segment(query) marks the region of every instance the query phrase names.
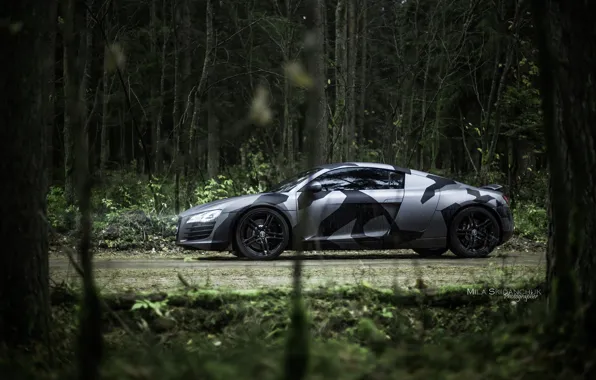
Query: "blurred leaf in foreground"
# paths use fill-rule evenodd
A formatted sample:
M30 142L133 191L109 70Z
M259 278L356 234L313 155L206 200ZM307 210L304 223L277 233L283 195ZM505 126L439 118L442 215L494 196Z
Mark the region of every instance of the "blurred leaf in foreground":
M249 117L251 121L258 125L262 126L266 125L270 123L272 119L272 112L269 106L269 91L263 86L261 85L257 87L251 104L250 113Z
M104 57L104 66L107 71L110 72L116 71L118 69L122 70L124 68L126 59L122 47L118 43L114 43L107 47L106 46L106 51Z
M284 66L284 72L287 77L293 85L306 89L312 88L313 81L304 68L303 65L298 62L287 62Z

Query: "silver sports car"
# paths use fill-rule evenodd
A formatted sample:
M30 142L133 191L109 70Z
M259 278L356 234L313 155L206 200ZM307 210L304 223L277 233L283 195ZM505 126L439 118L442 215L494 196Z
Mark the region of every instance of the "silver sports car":
M263 260L277 258L285 249L349 250L410 248L422 256L438 256L450 250L459 257L487 257L494 248L510 239L514 229L513 218L501 185L475 187L425 172L376 163L349 163L326 164L303 172L277 185L265 193L237 196L200 205L185 211L179 215L175 243L189 249L230 251L236 256Z

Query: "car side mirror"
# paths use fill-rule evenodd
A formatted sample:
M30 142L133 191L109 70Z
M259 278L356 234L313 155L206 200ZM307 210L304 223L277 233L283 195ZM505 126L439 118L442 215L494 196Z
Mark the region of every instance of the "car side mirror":
M306 191L310 192L311 193L316 193L322 191L322 185L320 182L316 181L311 181L306 187Z

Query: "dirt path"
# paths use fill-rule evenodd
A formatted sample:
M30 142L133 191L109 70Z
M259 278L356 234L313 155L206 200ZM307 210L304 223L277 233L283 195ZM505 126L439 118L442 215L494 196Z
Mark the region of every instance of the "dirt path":
M363 283L381 287L390 287L395 285L411 288L419 277L431 287L471 285L480 283L507 284L524 281L529 278L543 276L545 262L542 254L531 252L524 253L514 252L503 253L483 259L461 259L449 254L438 258L424 259L410 251L393 251L389 253L380 251L356 252L349 251L327 254L305 253L303 272L305 287L311 287ZM290 286L294 256L289 252L275 261L254 261L237 258L226 253L195 254L191 256L158 258L154 255L148 254L145 259L138 256L133 258L113 257L101 255L95 259L95 274L98 285L106 290L162 291L179 287L178 273L195 286L225 289L253 289ZM79 281L69 262L63 257L50 258L50 271L53 282L66 281L76 285Z
M392 267L415 266L431 267L436 266L487 266L490 262L508 266L517 265L540 265L543 260L543 255L514 253L498 257L490 257L482 259L463 259L448 255L437 258L423 258L414 254L353 254L348 253L327 256L323 255L310 254L304 255L303 266L308 267L359 267L363 266L374 267ZM219 255L203 257L171 259L172 258L132 259L119 259L101 258L95 261L95 268L100 269L155 269L178 268L182 269L195 268L272 268L292 266L295 259L292 255L282 256L276 260L268 261L256 261L237 258L230 255ZM50 269L65 269L70 266L67 259L50 259Z

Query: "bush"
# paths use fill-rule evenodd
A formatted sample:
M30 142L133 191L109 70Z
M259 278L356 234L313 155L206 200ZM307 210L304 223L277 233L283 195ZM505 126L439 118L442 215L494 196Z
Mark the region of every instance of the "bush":
M161 216L154 214L147 214L141 210L130 209L108 214L105 218L94 224L93 233L94 239L99 247L104 248L111 248L121 250L138 248L162 250L172 245L176 227L176 216Z
M265 189L260 186L255 187L247 184L243 184L226 177L226 176L221 175L216 179L210 179L204 183L196 187L194 195L196 204L202 204L225 198L247 194L253 194L265 191Z
M94 189L92 194L93 240L99 247L123 250L136 248L151 249L163 249L172 245L175 232L177 217L174 210L174 183L170 180L154 178L150 188L148 179L142 178L134 169L115 172L108 172ZM249 180L235 171L239 177L234 179L223 176L198 183L189 195L191 199L184 199L185 191L180 192L182 209L195 205L238 195L255 193L265 191L261 185L251 185ZM52 186L47 196L48 218L54 230L61 234L66 234L74 231L76 226L74 222L77 210L75 206L68 207L62 187ZM184 189L187 185L183 179L180 188Z
M69 233L72 228L74 217L77 211L76 206L68 206L65 198L64 189L61 187L51 187L47 197L47 217L51 227L56 233Z
M547 213L545 209L534 204L530 203L518 203L516 207L513 209L513 213L515 222L516 233L520 236L530 239L540 241L545 240L548 232L548 224Z

